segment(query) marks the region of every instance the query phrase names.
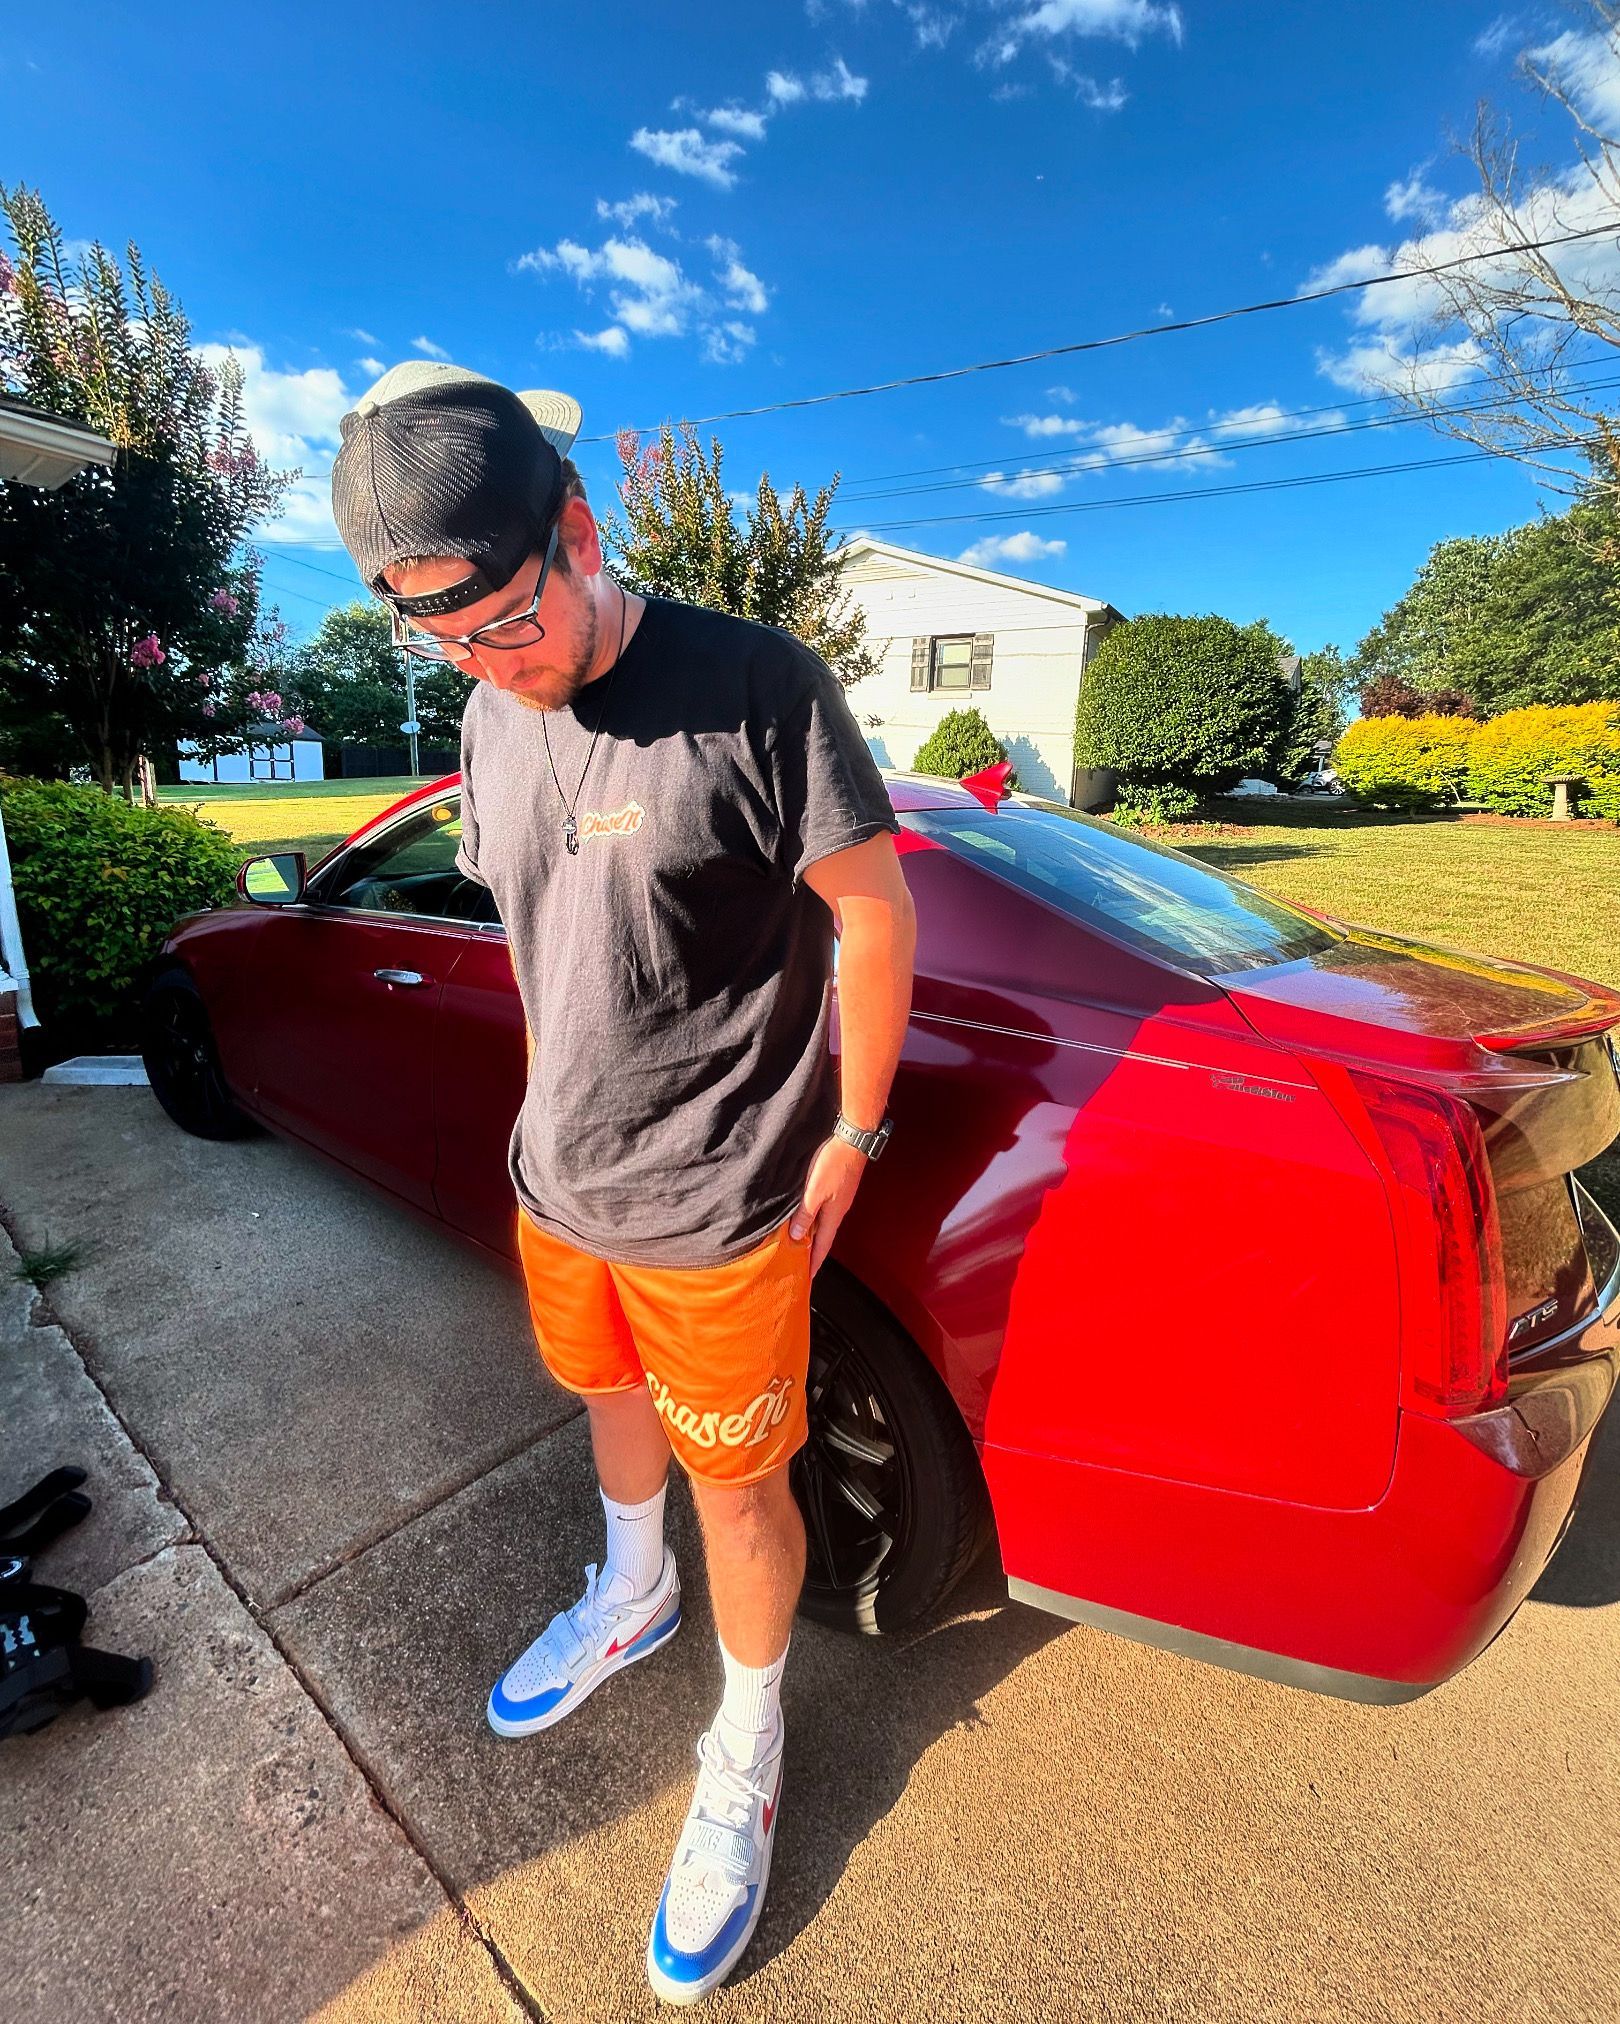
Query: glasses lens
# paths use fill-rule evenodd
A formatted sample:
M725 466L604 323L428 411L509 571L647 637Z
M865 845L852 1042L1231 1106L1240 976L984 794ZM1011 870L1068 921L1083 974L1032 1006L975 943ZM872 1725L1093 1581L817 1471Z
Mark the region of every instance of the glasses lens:
M539 643L546 636L544 627L535 616L526 615L485 627L472 636L475 645L481 648L509 650Z
M424 635L411 635L399 642L405 653L418 660L431 663L460 662L468 658L468 649L460 643L441 642Z

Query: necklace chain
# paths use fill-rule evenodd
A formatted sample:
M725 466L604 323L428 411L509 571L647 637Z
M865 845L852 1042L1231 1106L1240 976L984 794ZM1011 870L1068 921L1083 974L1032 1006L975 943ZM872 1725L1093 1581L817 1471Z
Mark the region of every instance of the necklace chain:
M619 585L621 608L619 639L612 668L607 677L607 686L572 800L564 795L551 750L545 712L541 713L542 733L555 788L565 811L563 830L565 846L571 856L579 853L578 826L575 811L606 715L622 658L627 614L627 595Z

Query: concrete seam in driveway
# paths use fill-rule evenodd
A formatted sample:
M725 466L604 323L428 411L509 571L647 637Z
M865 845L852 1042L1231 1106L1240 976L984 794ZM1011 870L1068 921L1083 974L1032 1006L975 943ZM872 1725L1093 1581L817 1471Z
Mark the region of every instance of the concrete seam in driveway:
M374 1803L391 1820L469 1932L486 1949L499 1980L524 2013L539 2024L548 2024L543 2011L483 1922L477 1918L391 1796L385 1784L268 1619L268 1609L256 1605L173 1486L161 1466L117 1408L72 1331L64 1324L45 1289L35 1284L32 1322L42 1319L59 1331L126 1440L152 1471L164 1497L184 1521L192 1542L201 1549L272 1648L364 1781ZM379 1542L368 1540L298 1587L299 1594ZM20 1254L17 1235L7 1209L0 1203L0 1227ZM386 1537L434 1509L441 1497L381 1535ZM548 1437L548 1432L521 1444L515 1453ZM506 1455L492 1468L514 1459ZM469 1481L489 1472L480 1470Z

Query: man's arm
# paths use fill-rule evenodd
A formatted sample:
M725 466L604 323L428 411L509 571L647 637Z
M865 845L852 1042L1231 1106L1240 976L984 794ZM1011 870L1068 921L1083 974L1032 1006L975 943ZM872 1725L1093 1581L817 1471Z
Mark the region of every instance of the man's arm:
M841 1106L844 1116L860 1130L874 1130L881 1122L904 1041L911 1002L916 931L915 912L891 835L885 833L817 861L806 869L802 879L833 909L841 928L838 972ZM862 1152L835 1137L818 1149L790 1233L795 1240L812 1239L812 1273L827 1255L868 1163Z

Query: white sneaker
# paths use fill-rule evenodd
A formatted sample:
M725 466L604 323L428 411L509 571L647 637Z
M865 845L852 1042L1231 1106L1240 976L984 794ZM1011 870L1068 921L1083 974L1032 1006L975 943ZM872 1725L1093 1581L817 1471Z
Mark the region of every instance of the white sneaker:
M558 1614L491 1689L486 1711L490 1727L504 1737L532 1735L564 1719L604 1680L664 1645L680 1624L680 1589L674 1556L666 1546L659 1579L645 1595L618 1603L605 1599L595 1564L587 1568L585 1593L573 1607Z
M724 1981L748 1945L763 1908L782 1784L783 1729L780 1723L767 1755L745 1768L729 1756L718 1734L718 1721L699 1741L700 1774L650 1933L647 1956L647 1977L656 1995L673 2004L693 2004Z

